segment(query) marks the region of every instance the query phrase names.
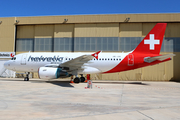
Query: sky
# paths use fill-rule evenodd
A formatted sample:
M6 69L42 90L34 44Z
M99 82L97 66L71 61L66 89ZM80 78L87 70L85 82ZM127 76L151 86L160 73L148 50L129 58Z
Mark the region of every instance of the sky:
M98 14L127 14L134 13L132 14L139 13L180 13L180 0L1 0L0 5L0 17L5 17L36 16L44 16L65 15L79 15Z

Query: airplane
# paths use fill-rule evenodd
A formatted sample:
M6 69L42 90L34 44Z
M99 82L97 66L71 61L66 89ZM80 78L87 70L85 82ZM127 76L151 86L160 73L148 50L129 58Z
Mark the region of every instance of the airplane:
M172 57L176 55L174 54L159 55L160 52L166 27L167 23L157 23L154 27L140 43L135 49L129 52L125 53L103 53L100 51L93 53L55 53L51 52L49 53L37 52L31 53L33 52L19 54L15 56L10 60L4 63L4 67L11 70L16 71L26 72L27 74L23 81L29 81L29 76L30 72L38 72L39 78L42 79L53 79L73 76L77 76L73 79L74 83L84 82L86 77L83 77L83 74L102 73L100 74L107 73L121 72L124 71L131 70L143 67L157 64L171 60L171 56ZM79 79L78 75L82 75Z

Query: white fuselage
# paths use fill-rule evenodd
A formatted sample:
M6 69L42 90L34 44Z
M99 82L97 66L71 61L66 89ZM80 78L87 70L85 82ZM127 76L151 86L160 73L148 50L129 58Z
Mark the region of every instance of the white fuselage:
M20 54L15 56L16 60L10 60L4 64L5 67L14 71L29 72L38 72L38 69L41 67L52 64L58 64L60 65L65 62L69 61L78 57L86 54L89 55L93 53L48 53L40 52L38 53L26 53ZM80 74L93 73L102 73L112 69L113 68L119 64L125 57L129 53L100 53L97 60L96 58L95 58L91 60L86 63L84 63L83 67L88 67L88 69L82 70L78 70L79 75ZM99 70L94 70L93 68L97 69Z

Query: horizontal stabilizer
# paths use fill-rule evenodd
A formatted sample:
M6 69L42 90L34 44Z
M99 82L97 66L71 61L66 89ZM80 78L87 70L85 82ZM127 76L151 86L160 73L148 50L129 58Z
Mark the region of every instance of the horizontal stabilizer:
M146 57L145 56L144 61L150 63L157 60L162 61L167 59L168 58L175 56L175 54L167 54L165 55L158 56L152 57Z

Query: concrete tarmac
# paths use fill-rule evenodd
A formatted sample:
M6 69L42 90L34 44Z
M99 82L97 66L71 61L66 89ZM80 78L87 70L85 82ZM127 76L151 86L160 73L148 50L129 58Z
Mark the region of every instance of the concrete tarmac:
M93 81L93 89L85 89L88 83L72 84L65 80L50 80L30 79L30 81L25 81L21 78L0 78L0 120L60 120L58 119L70 120L135 120L180 120L180 83L172 82L168 82L126 81Z

